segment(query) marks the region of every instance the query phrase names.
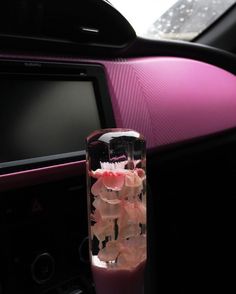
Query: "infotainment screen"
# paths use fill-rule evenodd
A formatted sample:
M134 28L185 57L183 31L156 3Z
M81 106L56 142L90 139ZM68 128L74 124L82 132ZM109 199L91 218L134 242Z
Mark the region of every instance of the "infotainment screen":
M104 88L106 83L101 66L60 64L38 63L20 63L19 69L17 66L8 67L5 62L5 71L0 69L0 169L9 168L12 170L22 168L29 168L32 166L43 166L53 163L59 163L83 158L85 153L85 139L88 134L97 129L114 126L114 122L106 114L107 111L112 112L109 102L108 92Z

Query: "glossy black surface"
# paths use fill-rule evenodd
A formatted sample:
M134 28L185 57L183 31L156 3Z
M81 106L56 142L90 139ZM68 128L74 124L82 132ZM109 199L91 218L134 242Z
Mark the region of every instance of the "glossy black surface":
M8 294L15 293L41 293L50 289L57 291L64 289L62 293L67 293L72 287L77 285L87 293L91 293L92 288L90 271L86 253L88 252L87 243L84 243L85 248L81 248L82 243L87 234L87 216L86 201L85 180L83 176L82 178L72 178L66 181L57 182L16 190L1 193L0 202L0 232L1 236L0 253L1 264L0 269L3 292Z
M61 1L51 0L50 1L44 0L11 0L2 2L0 13L0 35L7 37L21 36L24 40L49 40L68 44L72 42L89 45L93 44L111 46L122 46L126 44L131 40L135 38L135 33L130 25L123 16L106 1L88 0L82 0L78 1L74 0ZM112 22L112 26L106 25Z
M85 137L95 129L114 127L113 113L105 76L104 68L99 65L44 62L29 60L16 61L12 60L0 60L0 88L1 92L0 127L2 142L0 149L0 173L19 171L28 168L39 167L79 160L85 159Z

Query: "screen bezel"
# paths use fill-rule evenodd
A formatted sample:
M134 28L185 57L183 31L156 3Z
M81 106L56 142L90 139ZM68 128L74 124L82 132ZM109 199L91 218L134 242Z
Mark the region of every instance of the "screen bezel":
M97 105L101 128L110 128L115 127L115 123L110 96L108 90L104 67L98 64L59 62L51 62L28 60L0 60L0 78L19 79L29 79L33 80L37 79L48 80L66 80L91 81L94 87L96 103ZM31 158L14 161L4 162L0 163L0 174L11 173L60 164L78 161L85 160L85 150L65 153L46 156L42 156Z

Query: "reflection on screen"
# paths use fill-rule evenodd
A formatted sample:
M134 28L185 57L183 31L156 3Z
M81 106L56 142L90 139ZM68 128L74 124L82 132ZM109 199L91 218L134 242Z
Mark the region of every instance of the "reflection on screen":
M101 128L100 124L93 84L91 81L66 81L24 80L0 80L0 132L1 136L0 151L0 163L32 158L59 154L83 150L85 149L85 137L94 130Z

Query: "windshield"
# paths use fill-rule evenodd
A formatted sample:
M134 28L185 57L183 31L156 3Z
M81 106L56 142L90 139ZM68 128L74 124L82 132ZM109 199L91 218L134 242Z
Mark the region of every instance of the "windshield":
M213 23L234 4L236 3L236 0L110 0L114 7L122 13L130 23L132 25L138 36L153 39L170 39L191 41L207 28Z

